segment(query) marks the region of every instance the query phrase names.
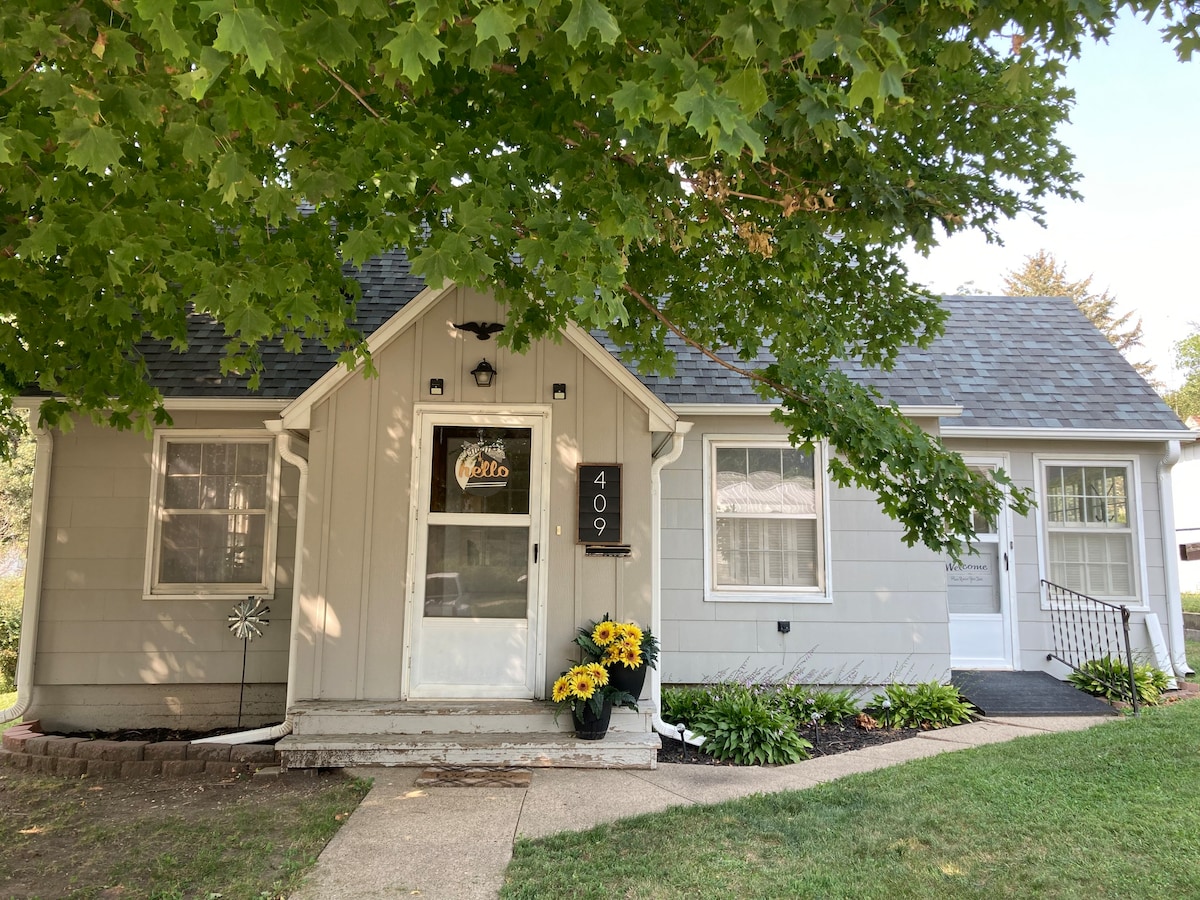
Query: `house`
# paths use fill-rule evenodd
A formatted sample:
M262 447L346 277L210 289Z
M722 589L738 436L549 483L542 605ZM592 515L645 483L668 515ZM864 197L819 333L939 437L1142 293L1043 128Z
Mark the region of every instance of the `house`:
M738 377L683 346L672 378L638 377L595 337L574 326L516 356L491 338L505 311L491 296L451 285L434 290L410 274L403 256L391 253L363 267L360 318L380 374L371 380L338 367L326 350L295 356L268 349L260 391L218 373L221 329L197 319L186 356L149 344L145 356L175 422L147 438L78 422L71 431L40 435L27 599L21 710L56 729L231 726L240 701L243 723L267 726L298 765L415 759L421 733L491 731L504 735L473 757L465 737L430 758L652 765L655 740L646 713L613 722L621 753L598 763L568 744L514 751L522 732L554 731L537 701L566 664L575 628L606 613L651 625L662 641L661 682L689 684L735 670L795 671L831 684L946 679L952 667L1064 671L1053 662L1045 580L1131 607L1136 648L1184 672L1170 469L1192 435L1067 299L951 297L948 332L929 349L908 351L890 373L862 373L913 419L984 471L1001 467L1039 499L1035 513L979 522L975 554L958 565L922 547L908 547L868 492L834 486L826 474L827 447L792 449L764 402ZM230 631L230 617L245 598L264 598L269 622L247 646Z

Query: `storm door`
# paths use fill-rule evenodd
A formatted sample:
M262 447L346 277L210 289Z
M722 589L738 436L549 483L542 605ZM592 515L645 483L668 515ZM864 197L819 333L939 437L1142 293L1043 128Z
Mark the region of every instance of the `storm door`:
M1014 641L1011 594L1012 549L1007 527L1008 511L1005 507L996 521L991 521L979 513L975 514L974 527L977 534L971 545L975 553L964 554L960 562L946 561L947 593L952 667L960 668L1013 669ZM968 465L976 471L989 472L998 467L1002 461L966 458Z
M536 686L542 530L547 454L542 442L546 432L542 416L453 415L442 412L418 413L421 430L416 469L419 473L411 598L408 696L418 698L533 698Z

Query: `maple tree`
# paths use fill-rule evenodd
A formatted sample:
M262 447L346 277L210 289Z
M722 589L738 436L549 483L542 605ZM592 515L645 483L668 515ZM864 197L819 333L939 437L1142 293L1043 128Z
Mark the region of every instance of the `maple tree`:
M1105 336L1111 344L1127 358L1138 373L1148 380L1154 378L1154 365L1148 361L1132 359L1133 351L1142 346L1143 336L1142 320L1131 311L1120 313L1116 308L1116 299L1106 290L1098 294L1091 289L1092 276L1073 281L1067 277L1065 264L1059 264L1053 255L1044 249L1027 257L1023 266L1010 272L1005 276L1004 291L1008 296L1069 297L1075 304Z
M1164 398L1180 418L1185 421L1192 417L1200 419L1200 326L1191 323L1191 333L1174 344L1175 365L1184 378L1183 382L1178 388L1166 392Z
M412 0L196 0L79 0L70 4L30 0L0 10L0 414L12 422L12 398L31 387L50 394L39 414L50 425L79 412L121 427L151 427L167 418L136 349L147 335L184 345L189 312L209 314L226 327L228 370L254 372L263 340L299 350L304 337L323 339L350 366L365 359L367 348L349 324L356 290L341 267L400 246L429 284L452 280L493 290L509 309L504 339L517 349L571 321L607 330L648 371L670 368L666 332L734 360L770 345L779 362L752 375L797 440L829 439L833 478L871 488L911 541L956 552L971 529L971 510L996 510L1002 487L969 473L957 456L829 365L838 356L886 367L902 345L932 340L945 317L935 298L912 284L897 251L910 242L927 249L941 233L971 228L990 234L999 219L1040 211L1043 197L1075 195L1071 156L1053 129L1067 117L1070 94L1060 83L1064 59L1112 28L1116 6L1067 0L858 4L843 0L678 0ZM1194 3L1132 3L1167 13L1169 37L1184 57L1199 45Z

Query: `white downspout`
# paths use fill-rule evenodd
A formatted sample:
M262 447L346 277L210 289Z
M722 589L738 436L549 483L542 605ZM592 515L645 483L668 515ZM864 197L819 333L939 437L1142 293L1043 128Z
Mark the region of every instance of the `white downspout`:
M53 438L50 430L39 426L33 432L37 443L34 466L29 539L25 573L21 632L18 650L17 679L17 702L7 709L0 710L0 724L21 717L29 707L32 696L34 661L36 653L42 586L49 488L53 450Z
M1181 444L1179 440L1167 441L1167 452L1157 466L1160 498L1161 527L1167 616L1168 640L1171 662L1175 675L1181 678L1194 673L1186 658L1182 607L1179 584L1172 482L1172 469L1181 457Z
M664 467L676 461L683 452L685 437L694 425L690 422L677 422L671 448L666 454L653 460L651 470L651 629L655 636L661 636L661 547L662 503L661 472ZM663 663L660 657L659 667L650 670L651 681L652 725L657 733L698 746L704 742L704 737L695 734L681 725L673 725L661 719L661 667Z
M240 744L275 740L291 733L294 727L289 712L295 702L297 661L299 646L300 597L301 578L303 573L303 552L307 502L308 461L291 449L289 436L283 432L282 422L278 420L269 420L264 423L268 431L275 433L280 456L287 462L298 469L299 475L296 528L296 543L292 577L292 601L289 643L289 652L284 720L278 725L197 740L193 743Z

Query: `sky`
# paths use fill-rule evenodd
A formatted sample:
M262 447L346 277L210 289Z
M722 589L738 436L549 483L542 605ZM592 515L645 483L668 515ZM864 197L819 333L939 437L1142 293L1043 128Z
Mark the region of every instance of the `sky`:
M1048 249L1073 282L1092 275L1092 291L1109 290L1121 312L1131 310L1144 321L1144 349L1134 357L1155 363L1159 380L1174 388L1182 379L1172 366L1172 344L1200 324L1200 54L1187 63L1181 63L1155 26L1127 16L1120 21L1108 43L1090 45L1068 66L1067 83L1077 91L1072 120L1059 134L1075 154L1083 201L1048 200L1045 229L1026 216L999 226L1004 246L989 245L973 233L946 238L926 259L914 254L908 258L914 279L941 293L955 293L968 282L975 292L1001 294L1005 274L1022 266L1027 256Z

